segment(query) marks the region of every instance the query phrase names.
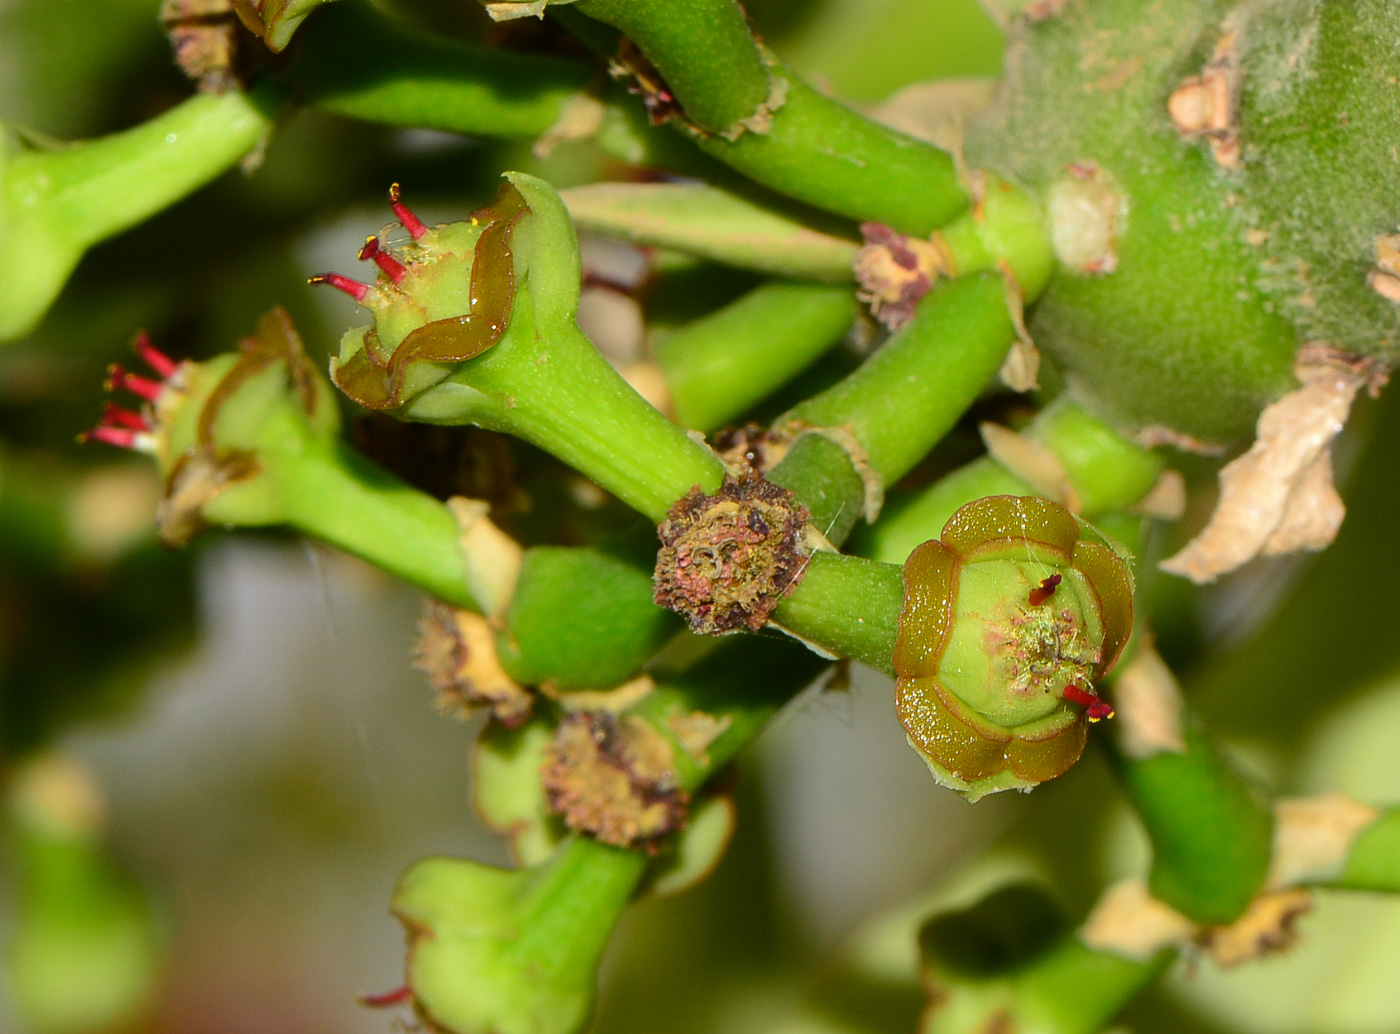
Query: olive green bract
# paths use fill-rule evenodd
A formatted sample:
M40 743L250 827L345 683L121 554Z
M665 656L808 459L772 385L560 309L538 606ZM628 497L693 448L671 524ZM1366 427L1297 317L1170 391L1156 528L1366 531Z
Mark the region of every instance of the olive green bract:
M1113 713L1091 688L1111 669L1131 632L1133 579L1125 557L1110 542L1059 505L1037 497L994 496L975 501L959 509L944 527L941 537L918 546L904 566L904 600L894 658L897 712L910 740L938 781L973 800L1000 789L1028 789L1067 770L1083 754L1088 722Z

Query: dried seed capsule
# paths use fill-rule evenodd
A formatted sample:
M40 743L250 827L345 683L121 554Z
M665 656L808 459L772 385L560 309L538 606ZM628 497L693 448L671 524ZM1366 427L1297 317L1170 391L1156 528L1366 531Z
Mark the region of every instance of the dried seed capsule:
M1002 789L1030 788L1067 770L1083 752L1089 722L1112 714L1091 688L1113 665L1131 633L1133 580L1128 563L1102 536L1059 505L1037 497L996 496L975 501L956 511L938 539L923 544L911 555L904 568L905 593L894 657L897 711L911 742L939 782L973 799Z

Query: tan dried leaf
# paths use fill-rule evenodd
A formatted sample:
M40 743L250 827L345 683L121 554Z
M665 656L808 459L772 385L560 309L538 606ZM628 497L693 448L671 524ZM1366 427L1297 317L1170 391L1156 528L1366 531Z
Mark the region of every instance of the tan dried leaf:
M1198 929L1195 923L1150 895L1142 880L1131 879L1117 883L1105 892L1080 931L1080 939L1091 948L1144 962L1164 948L1180 946L1189 942L1196 936Z
M1297 919L1313 908L1311 892L1297 887L1260 894L1254 899L1242 917L1228 926L1211 928L1202 936L1202 944L1219 965L1227 968L1274 953L1284 952L1297 943L1299 936L1293 927Z
M1142 760L1163 752L1184 753L1185 745L1182 730L1182 698L1178 683L1157 652L1148 644L1144 644L1118 677L1113 687L1113 698L1118 717L1117 729L1122 750L1130 758Z
M1275 826L1272 864L1266 885L1272 889L1333 879L1340 875L1357 836L1380 816L1380 812L1339 792L1329 792L1316 797L1280 800L1275 807Z
M699 764L709 767L708 747L732 724L732 717L728 715L718 718L701 711L690 713L674 713L668 719L668 725L686 752Z
M520 545L491 521L487 515L490 508L485 501L455 495L446 504L459 526L459 542L468 588L487 616L498 619L503 618L513 596L524 553Z
M1307 549L1318 550L1333 541L1345 509L1331 482L1330 444L1341 430L1357 391L1375 376L1366 363L1351 362L1327 350L1306 348L1294 370L1303 386L1268 406L1259 417L1255 445L1220 471L1221 496L1207 527L1178 554L1161 563L1161 569L1201 583L1210 582L1256 557Z

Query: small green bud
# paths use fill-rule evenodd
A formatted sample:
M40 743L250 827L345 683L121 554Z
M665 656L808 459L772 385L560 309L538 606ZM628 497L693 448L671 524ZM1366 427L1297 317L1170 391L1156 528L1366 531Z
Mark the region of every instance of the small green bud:
M1133 578L1124 554L1058 504L1036 497L994 496L975 501L955 512L938 539L922 544L910 557L904 568L905 593L894 657L897 711L912 743L939 782L972 798L1009 788L1028 789L1065 771L1083 753L1088 722L1112 716L1112 708L1094 694L1093 685L1111 669L1131 633Z

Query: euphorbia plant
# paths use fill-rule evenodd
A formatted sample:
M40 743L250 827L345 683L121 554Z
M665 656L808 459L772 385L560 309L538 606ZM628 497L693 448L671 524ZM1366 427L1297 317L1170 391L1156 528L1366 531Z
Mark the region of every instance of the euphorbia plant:
M483 820L509 836L517 869L436 857L410 867L392 898L409 940L403 987L366 1001L410 1005L433 1031L574 1032L591 1016L599 962L622 912L638 894L689 887L718 863L734 819L722 771L778 710L836 660L856 660L894 677L889 712L938 783L972 799L1057 779L1097 740L1153 844L1146 883L1113 888L1076 928L1006 918L1042 915L1036 894L1009 889L930 923L923 937L929 1030L1097 1030L1185 948L1198 943L1227 965L1283 944L1314 883L1396 890L1395 817L1358 801L1275 802L1236 769L1182 702L1152 634L1181 616L1163 577L1209 582L1258 556L1325 547L1341 518L1329 449L1359 388L1378 389L1395 354L1400 252L1393 219L1395 83L1373 74L1400 36L1400 21L1384 4L1045 1L998 10L1010 39L1001 94L979 113L937 94L921 127L897 104L873 119L806 83L761 42L735 0L487 3L492 18L545 17L563 54L500 50L417 32L362 3L176 3L164 12L183 66L221 97L196 99L140 128L64 152L10 148L0 171L0 219L35 256L0 309L0 334L31 328L84 248L191 189L259 143L280 105L318 106L338 116L494 138L591 145L620 181L558 190L535 172L507 171L492 200L431 226L390 187L394 219L359 249L374 278L315 273L370 313L327 352L328 378L279 307L230 353L180 363L136 339L156 379L114 367L108 384L143 405L108 408L89 438L153 455L165 483L157 519L163 541L180 546L205 527L287 526L348 551L432 596L416 655L447 713L484 712L472 789ZM409 422L476 426L530 443L576 471L551 475L577 497L615 499L603 532L566 506L543 534L478 500L433 498L349 447L340 409L353 405ZM586 264L577 230L629 240L660 295L668 277L721 266L769 277L690 322L626 356L585 334L584 290L626 291ZM1219 504L1169 533L1181 551L1156 570L1162 526L1187 510L1171 449L1233 460L1220 471ZM979 455L966 449L972 407L983 417ZM985 967L958 960L992 942Z

